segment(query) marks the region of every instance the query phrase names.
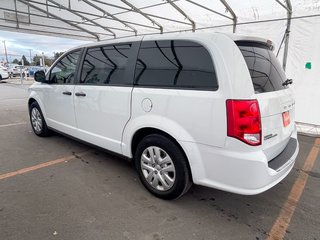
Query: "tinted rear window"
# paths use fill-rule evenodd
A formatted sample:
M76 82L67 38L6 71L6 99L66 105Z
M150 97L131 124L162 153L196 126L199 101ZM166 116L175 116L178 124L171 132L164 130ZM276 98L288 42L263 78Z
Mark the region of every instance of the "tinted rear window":
M285 74L279 62L273 52L269 48L269 47L262 44L257 43L243 42L238 42L237 44L241 52L244 57L251 76L255 92L258 93L269 92L281 90L287 88L281 85L286 79Z
M141 45L136 66L135 77L135 84L141 86L150 86L155 87L191 89L212 90L218 90L218 85L212 59L206 48L199 44L191 41L175 40L161 40L159 41L144 41Z

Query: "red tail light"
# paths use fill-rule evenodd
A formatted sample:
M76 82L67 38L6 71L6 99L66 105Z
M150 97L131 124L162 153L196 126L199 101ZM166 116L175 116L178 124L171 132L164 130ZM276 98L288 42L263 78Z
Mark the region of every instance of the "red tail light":
M260 114L259 105L257 100L232 100L228 99L226 103L227 109L227 134L229 137L233 137L238 139L250 145L256 146L261 144L261 119Z

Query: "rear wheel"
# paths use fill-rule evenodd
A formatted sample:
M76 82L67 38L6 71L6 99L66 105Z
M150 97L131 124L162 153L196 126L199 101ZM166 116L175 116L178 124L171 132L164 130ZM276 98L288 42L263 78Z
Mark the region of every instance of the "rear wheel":
M37 102L33 102L30 106L29 112L31 125L34 132L37 136L45 137L49 135L50 134L50 130L48 128L44 118L41 110L40 107Z
M138 145L135 155L135 164L141 181L147 190L157 197L164 199L175 199L183 195L188 190L191 185L190 176L187 164L187 160L184 154L174 141L164 136L157 134L153 134L145 137Z
M2 76L0 74L0 82L2 80Z

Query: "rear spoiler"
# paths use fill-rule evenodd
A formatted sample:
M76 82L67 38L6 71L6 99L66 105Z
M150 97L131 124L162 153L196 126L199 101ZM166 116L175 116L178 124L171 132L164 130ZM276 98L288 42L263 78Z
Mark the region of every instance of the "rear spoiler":
M272 42L273 41L267 40L267 42L258 41L246 40L238 40L234 42L239 46L246 46L259 47L271 50L272 51L274 50L274 46Z

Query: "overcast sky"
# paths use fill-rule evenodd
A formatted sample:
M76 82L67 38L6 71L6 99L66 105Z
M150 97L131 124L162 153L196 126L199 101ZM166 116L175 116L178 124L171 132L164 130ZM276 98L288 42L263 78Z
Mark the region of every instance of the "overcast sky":
M32 57L36 54L41 54L42 52L49 57L53 56L53 52L60 52L65 51L75 46L87 43L89 43L85 41L62 38L52 37L40 35L36 35L23 33L19 33L4 31L0 31L0 61L5 60L4 47L3 41L5 41L7 46L8 58L9 62L16 58L21 59L22 55L25 55L28 60L30 59L29 49L32 49L31 53Z

